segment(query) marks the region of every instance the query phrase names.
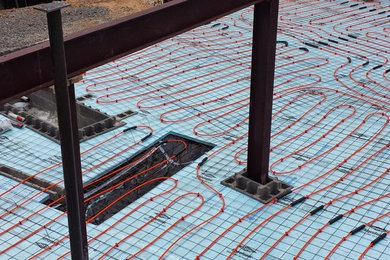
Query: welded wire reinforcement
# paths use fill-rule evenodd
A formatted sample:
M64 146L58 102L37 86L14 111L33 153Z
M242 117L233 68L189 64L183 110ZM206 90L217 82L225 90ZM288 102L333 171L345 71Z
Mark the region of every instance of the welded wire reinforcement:
M263 205L221 185L220 181L243 169L246 165L251 51L251 36L253 8L248 8L85 73L82 82L76 84L76 96L93 95L83 102L112 116L131 109L137 113L123 120L127 126L87 141L82 146L83 177L86 188L102 183L141 161L160 147L154 146L136 160L110 171L170 131L217 146L173 176L162 176L141 182L87 218L90 259L165 259L174 258L197 259L265 259L270 256L283 259L385 259L390 258L389 194L390 176L390 93L389 63L390 45L390 1L280 1L271 141L270 174L294 186L291 194ZM0 135L0 163L29 172L30 178L17 182L2 177L0 219L0 257L21 259L66 259L70 257L65 213L51 207L65 198L61 195L47 205L40 203L47 199L46 190L62 184L59 162L48 155L59 154L58 147L27 129L15 130ZM86 202L104 195L123 184L154 170L162 169L177 159L176 154L159 160L136 174L115 184L97 188L98 192L86 197ZM91 223L126 197L152 183L159 185L99 225ZM26 186L29 180L37 177L49 180L53 185L39 191ZM187 149L186 141L171 139L177 144Z

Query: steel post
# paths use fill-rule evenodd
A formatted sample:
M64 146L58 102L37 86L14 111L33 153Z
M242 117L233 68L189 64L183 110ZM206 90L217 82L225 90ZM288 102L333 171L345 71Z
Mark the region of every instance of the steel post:
M268 182L269 159L271 127L273 93L275 58L278 12L279 0L268 0L256 4L254 8L253 35L251 79L249 123L248 152L247 177L252 180L264 185Z
M83 260L88 259L88 254L86 230L85 211L81 169L80 151L78 135L77 118L74 89L73 83L69 87L68 85L65 55L63 37L61 15L61 9L69 4L62 2L53 2L36 9L46 11L47 15L49 34L50 46L54 71L54 79L60 137L65 187L69 230L70 242L72 259Z

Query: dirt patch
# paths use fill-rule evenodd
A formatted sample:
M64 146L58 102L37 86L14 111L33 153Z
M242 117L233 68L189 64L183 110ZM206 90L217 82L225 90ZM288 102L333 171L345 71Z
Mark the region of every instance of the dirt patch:
M72 0L68 1L71 5L76 7L85 6L97 6L105 8L109 11L109 16L111 19L123 17L123 16L143 10L152 7L154 3L158 4L158 1L138 0Z
M62 11L64 32L65 35L75 32L115 19L152 7L159 1L141 0L69 0L71 7L66 8ZM0 10L0 56L13 51L42 42L48 39L46 16L44 13L34 10L33 7L26 7L16 9Z

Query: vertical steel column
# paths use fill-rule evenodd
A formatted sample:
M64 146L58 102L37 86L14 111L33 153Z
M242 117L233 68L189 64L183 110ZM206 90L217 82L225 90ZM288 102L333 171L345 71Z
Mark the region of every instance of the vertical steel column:
M252 52L251 85L249 123L248 152L247 177L252 180L265 185L268 181L269 157L271 128L272 110L273 92L275 61L276 39L277 31L278 9L279 0L266 0L255 5L253 27L253 43Z
M65 56L63 38L61 15L61 8L70 5L63 2L53 2L42 6L36 9L47 12L50 45L54 70L54 77L57 108L60 137L65 187L69 230L72 259L83 260L88 259L88 255L85 214L85 210L81 169L80 151L78 133L74 88L73 84L68 86L66 63Z

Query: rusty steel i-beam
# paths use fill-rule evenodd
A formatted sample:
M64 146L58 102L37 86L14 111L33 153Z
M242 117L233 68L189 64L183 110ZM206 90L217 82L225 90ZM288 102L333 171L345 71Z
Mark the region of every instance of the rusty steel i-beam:
M254 4L261 2L261 0L173 0L163 5L91 28L66 36L64 44L67 63L68 79L77 76L91 69L174 36ZM9 101L18 97L53 85L53 73L50 55L49 43L45 42L0 57L0 76L1 82L0 101ZM17 72L26 71L22 78Z

